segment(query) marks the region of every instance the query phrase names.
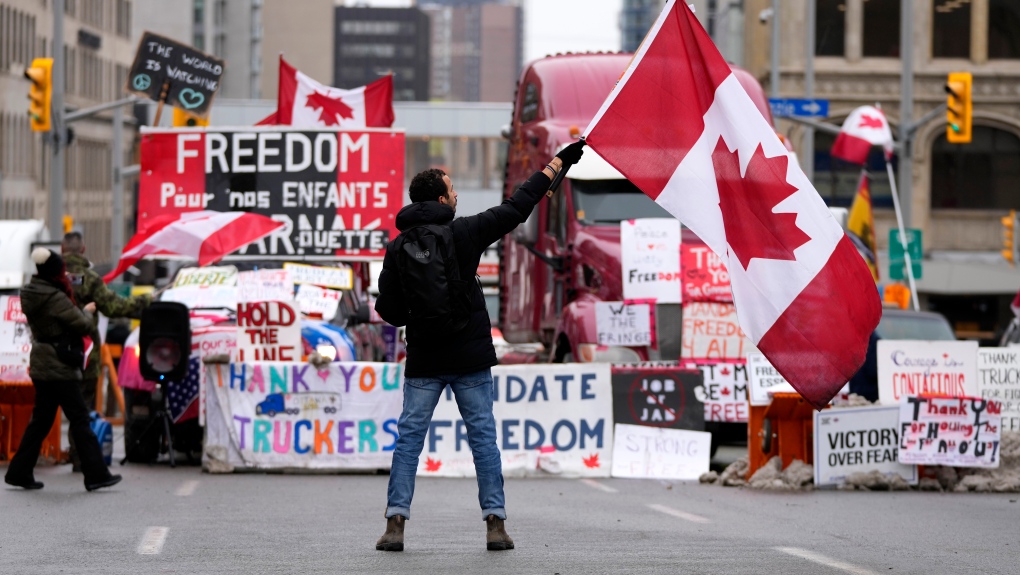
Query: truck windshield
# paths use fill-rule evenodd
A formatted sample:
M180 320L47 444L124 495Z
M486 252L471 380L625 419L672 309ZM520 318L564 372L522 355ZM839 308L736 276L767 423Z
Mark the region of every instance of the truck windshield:
M577 217L580 222L587 225L596 224L614 224L624 220L640 218L665 217L669 218L674 217L653 201L628 180L621 179L603 180L572 180L570 180Z
M916 315L904 313L884 313L876 330L879 336L884 339L933 340L956 340L955 335L947 321L941 317L918 314Z

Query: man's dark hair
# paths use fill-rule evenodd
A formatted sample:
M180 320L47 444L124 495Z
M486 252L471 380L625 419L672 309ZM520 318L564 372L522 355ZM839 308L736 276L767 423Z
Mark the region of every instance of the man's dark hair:
M426 201L437 201L439 197L446 197L448 192L446 184L443 179L446 174L444 171L436 168L432 168L423 171L414 176L409 187L409 195L412 202L415 203Z
M75 230L64 235L61 245L61 252L64 254L80 254L84 252L85 246L82 233Z

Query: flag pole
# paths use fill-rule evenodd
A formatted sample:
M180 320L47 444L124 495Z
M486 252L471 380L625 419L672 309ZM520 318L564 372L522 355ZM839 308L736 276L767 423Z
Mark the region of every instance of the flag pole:
M895 176L888 156L885 156L885 163L891 188L894 210L896 216L899 233L899 238L904 254L906 273L911 293L911 299L914 311L919 311L919 306L915 281L912 270L912 263L908 248L904 225L899 203Z

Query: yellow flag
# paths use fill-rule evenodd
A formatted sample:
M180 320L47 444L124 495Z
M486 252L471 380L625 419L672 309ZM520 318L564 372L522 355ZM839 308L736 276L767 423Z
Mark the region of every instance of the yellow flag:
M877 255L877 249L868 179L867 173L862 171L860 184L850 210L847 225L847 231L850 238L861 253L871 270L874 279L878 283L879 277Z

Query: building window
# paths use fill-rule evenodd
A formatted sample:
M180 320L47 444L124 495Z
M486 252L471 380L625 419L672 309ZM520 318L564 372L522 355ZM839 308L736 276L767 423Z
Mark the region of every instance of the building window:
M864 3L863 51L864 57L899 57L900 41L900 16L901 2L888 1L873 1Z
M371 35L398 35L401 31L401 23L390 21L365 21L349 20L341 22L341 34L348 34ZM404 33L413 34L413 23L410 32L405 31Z
M1009 209L1017 207L1016 191L1020 186L1020 163L1015 161L1020 153L1020 138L1013 133L987 126L974 126L972 143L965 145L949 144L943 134L932 144L931 175L931 208L936 209Z
M990 59L1020 59L1020 4L1015 0L989 0L989 34L988 55Z
M816 11L816 56L844 56L845 44L846 0L818 0Z
M390 44L348 44L341 47L341 55L349 57L367 57L390 58L394 57L397 52L397 46Z
M970 32L971 22L971 3L961 4L952 0L936 0L933 7L932 56L936 58L969 58L971 38Z

